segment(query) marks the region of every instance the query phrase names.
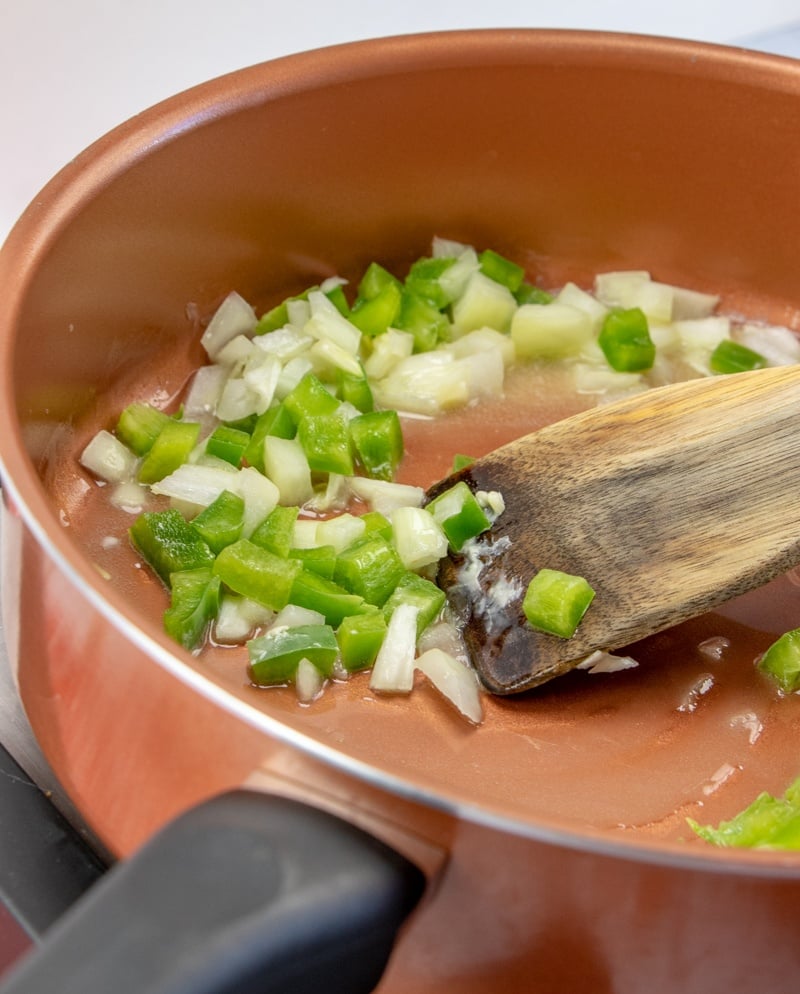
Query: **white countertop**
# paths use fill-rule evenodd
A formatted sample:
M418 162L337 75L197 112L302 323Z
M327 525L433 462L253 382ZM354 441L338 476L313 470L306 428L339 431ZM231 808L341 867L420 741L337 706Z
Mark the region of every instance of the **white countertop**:
M0 126L4 151L0 160L0 242L43 184L84 147L127 118L174 93L225 72L290 53L363 38L453 28L488 27L582 28L656 34L767 48L785 54L800 55L800 28L784 30L798 20L797 0L761 0L760 4L736 5L727 0L673 0L668 4L646 4L623 0L567 0L558 4L536 0L410 0L390 4L375 0L339 0L335 3L287 3L276 0L134 0L27 0L23 4L4 0L0 24Z

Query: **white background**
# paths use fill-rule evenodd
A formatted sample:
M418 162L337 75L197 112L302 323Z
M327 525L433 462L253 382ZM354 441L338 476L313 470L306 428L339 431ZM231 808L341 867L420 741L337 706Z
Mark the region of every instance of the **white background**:
M0 241L42 185L79 151L116 125L159 100L213 76L285 54L351 40L420 31L474 27L555 27L629 31L756 46L800 55L800 34L783 30L800 19L796 0L764 0L746 5L730 0L673 0L651 4L629 0L379 0L177 0L0 0Z

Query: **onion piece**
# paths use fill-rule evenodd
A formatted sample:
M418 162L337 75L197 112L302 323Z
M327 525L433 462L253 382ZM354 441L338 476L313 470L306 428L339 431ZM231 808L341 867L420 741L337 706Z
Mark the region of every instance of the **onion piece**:
M370 689L382 693L409 693L413 689L414 671L414 659L416 644L418 607L405 603L397 606L391 616L383 643L374 662L370 680Z
M298 663L295 678L295 688L298 699L301 703L311 703L320 696L324 689L325 679L323 675L311 661L304 657Z
M640 663L629 656L617 656L602 650L596 650L577 664L576 669L584 670L592 674L603 673L611 673L637 667Z
M92 439L84 449L80 457L81 464L96 476L108 482L121 483L134 480L139 461L134 453L110 432L102 428Z
M442 695L448 699L465 718L477 725L483 721L483 714L480 687L474 671L453 656L438 648L431 648L420 655L415 662L415 668L421 671Z
M238 472L233 466L227 469L196 464L184 463L172 473L151 485L151 492L160 495L165 496L200 507L208 507L225 489L237 492Z
M362 477L349 477L349 483L350 491L357 497L369 504L371 508L389 517L396 508L404 506L410 506L421 507L425 493L421 487Z
M257 325L255 310L237 291L232 291L221 303L201 337L201 343L212 360L216 358L218 352L231 340L241 334L250 336Z

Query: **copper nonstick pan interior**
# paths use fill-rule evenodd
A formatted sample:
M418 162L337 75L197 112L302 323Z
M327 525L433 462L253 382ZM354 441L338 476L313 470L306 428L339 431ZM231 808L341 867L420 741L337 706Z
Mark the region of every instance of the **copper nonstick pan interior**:
M426 251L434 233L494 248L524 262L540 283L585 282L602 269L647 268L659 279L723 294L722 308L797 328L800 297L795 248L800 242L800 70L787 60L684 42L576 33L519 31L404 38L311 53L243 71L176 97L118 129L69 165L32 204L9 239L1 257L2 331L1 449L5 496L75 590L135 647L142 668L165 667L207 711L225 713L230 755L247 754L263 732L404 797L520 834L670 859L750 863L752 856L715 853L690 835L684 818L712 821L729 816L763 789L780 793L797 774L800 700L779 697L751 664L777 633L797 625L800 595L794 577L634 648L640 668L608 676L574 675L518 698L488 699L483 727L468 727L424 689L407 699L375 700L360 677L302 709L290 692L249 687L240 656L223 650L198 658L177 651L160 631L164 593L133 564L129 549L104 550L101 539L127 522L121 511L114 517L74 458L85 440L130 398L164 401L177 395L200 356L196 331L229 289L236 289L260 309L330 273L355 278L372 258L400 268ZM19 677L31 718L67 778L83 790L62 739L75 724L101 720L109 750L122 752L135 720L119 715L112 663L72 659L69 637L41 635L42 653L22 660ZM427 486L449 462L437 436L422 434L429 458L406 471ZM131 844L112 811L94 811L104 833ZM703 643L723 636L734 648L720 660L703 653ZM715 690L697 703L690 690L710 672ZM502 430L509 435L535 426L512 415ZM792 871L792 857L763 856L766 862ZM29 567L22 586L29 594L39 581ZM539 412L542 420L560 413L551 403ZM126 706L139 707L133 685Z

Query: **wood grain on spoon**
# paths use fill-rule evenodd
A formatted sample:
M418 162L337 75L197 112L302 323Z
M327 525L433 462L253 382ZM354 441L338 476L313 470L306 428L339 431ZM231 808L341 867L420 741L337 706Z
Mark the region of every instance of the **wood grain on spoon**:
M463 558L455 555L445 562L439 577L456 609L465 616L467 645L484 683L494 693L509 694L530 688L568 671L595 649L616 649L713 608L732 597L763 584L800 562L800 365L696 380L660 388L584 412L505 445L431 490L431 497L461 478L474 490L500 490L507 508L480 542L482 566L472 593L460 582ZM571 640L532 630L520 608L530 578L543 566L584 576L596 591L595 599Z

